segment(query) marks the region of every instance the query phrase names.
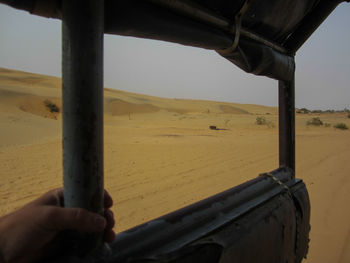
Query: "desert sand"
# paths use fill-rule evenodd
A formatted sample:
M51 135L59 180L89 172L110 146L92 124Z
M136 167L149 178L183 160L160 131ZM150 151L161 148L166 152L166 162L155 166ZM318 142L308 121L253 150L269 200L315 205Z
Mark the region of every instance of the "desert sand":
M113 208L117 223L114 231L119 232L157 217L239 184L278 167L278 123L277 108L271 107L207 101L160 98L105 88L105 113L104 117L105 187L115 199ZM61 114L49 111L44 102L48 100L61 108L61 80L57 78L0 68L0 216L10 212L51 189L62 186ZM350 213L349 209L350 193L350 131L334 129L333 124L343 122L350 126L350 120L345 113L317 114L296 114L296 176L304 180L308 188L312 206L311 219L310 249L306 263L350 262ZM331 127L314 127L305 125L313 117L319 117ZM258 125L254 122L258 116L264 116L270 125ZM210 130L209 125L215 125L219 130Z

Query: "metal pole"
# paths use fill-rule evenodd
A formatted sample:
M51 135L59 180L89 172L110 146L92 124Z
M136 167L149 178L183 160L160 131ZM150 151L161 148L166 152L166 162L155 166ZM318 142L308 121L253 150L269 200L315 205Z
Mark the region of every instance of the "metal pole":
M64 207L80 207L96 213L103 214L103 90L103 46L104 24L104 1L88 0L63 0L62 15L62 58L63 136L63 165L64 187ZM83 236L77 233L74 235L77 240L72 250L81 255L92 251L102 245L102 236Z
M291 81L279 81L279 166L287 166L293 170L293 177L295 177L295 78Z

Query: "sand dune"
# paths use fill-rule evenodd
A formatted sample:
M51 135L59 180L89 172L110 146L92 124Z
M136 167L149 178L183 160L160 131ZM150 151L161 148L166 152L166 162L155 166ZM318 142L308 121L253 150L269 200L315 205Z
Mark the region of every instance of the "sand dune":
M224 190L255 177L260 173L275 169L278 165L278 122L277 109L272 107L196 100L166 99L105 88L105 185L115 200L114 212L117 220L116 231L121 231ZM61 108L61 80L57 78L0 68L0 215L7 213L31 200L47 190L62 185L61 112L50 112L45 103L46 99ZM306 121L315 116L332 125L341 121L350 126L350 120L344 113L316 115L298 114L296 120L296 148L297 176L305 181L308 187L312 205L310 254L306 262L321 263L331 262L348 263L350 258L350 213L347 207L350 200L349 158L350 154L350 131L337 130L332 127L306 127ZM264 116L272 125L255 125L257 116ZM223 130L210 130L209 125L214 125Z
M116 115L122 115L140 113L151 113L156 112L160 110L159 108L150 104L141 104L131 103L118 99L110 99L105 102L105 112L106 114L111 113L111 115L115 116Z

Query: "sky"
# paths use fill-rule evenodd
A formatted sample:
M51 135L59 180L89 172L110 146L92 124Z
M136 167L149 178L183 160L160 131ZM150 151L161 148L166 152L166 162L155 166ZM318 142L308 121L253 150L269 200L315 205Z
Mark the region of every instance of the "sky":
M105 35L104 42L104 85L109 88L162 97L174 98L198 99L277 106L278 102L278 82L274 80L245 73L237 67L213 51L157 41L111 35ZM341 110L350 106L350 3L343 3L337 8L296 54L296 108L305 107L311 109L334 109ZM61 20L43 18L0 4L0 67L8 68L61 77Z

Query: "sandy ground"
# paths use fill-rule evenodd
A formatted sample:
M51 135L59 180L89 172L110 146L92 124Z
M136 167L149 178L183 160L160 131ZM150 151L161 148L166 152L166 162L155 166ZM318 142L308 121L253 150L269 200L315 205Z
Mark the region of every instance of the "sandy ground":
M105 186L114 198L115 204L113 208L117 220L116 231L122 231L139 224L224 190L255 177L260 173L275 169L278 165L278 152L277 109L271 107L190 100L166 99L105 89ZM0 68L0 215L10 212L48 190L62 185L61 113L50 113L44 103L47 99L61 108L60 79ZM350 215L348 203L350 199L350 131L335 130L332 125L341 121L350 126L350 121L345 114L338 113L318 116L325 122L330 123L331 127L309 127L305 122L315 116L298 114L296 120L296 152L297 176L305 181L309 191L312 207L311 222L312 228L308 263L350 262ZM263 115L271 125L255 125L255 119ZM214 125L222 130L210 130L209 125Z

